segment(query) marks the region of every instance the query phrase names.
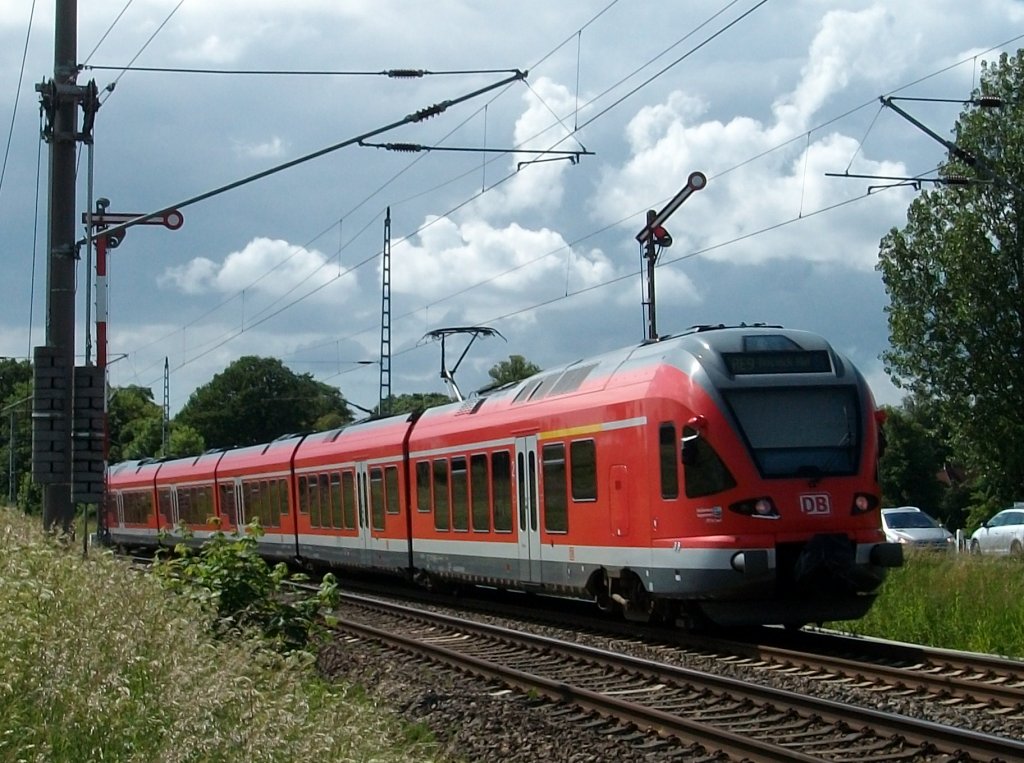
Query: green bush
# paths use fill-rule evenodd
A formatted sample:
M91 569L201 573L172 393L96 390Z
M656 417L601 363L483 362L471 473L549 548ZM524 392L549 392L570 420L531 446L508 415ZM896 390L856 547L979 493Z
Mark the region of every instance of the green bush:
M435 759L436 747L408 735L398 721L369 702L360 688L321 682L309 668L311 660L301 651L284 656L265 648L261 640L213 639L208 626L213 610L209 602L168 594L159 580L106 553L93 553L83 560L80 548L67 546L43 534L36 518L28 518L16 511L0 510L0 762L59 763L103 760L129 763L327 761L423 761Z
M338 598L336 580L332 574L325 575L316 593L312 595L292 594L286 598L281 588L286 581L303 582L305 577L291 574L284 562L271 567L259 554L258 539L265 533L255 519L242 534L230 536L219 530L198 549L185 543L178 543L173 556L159 555L153 570L169 589L216 609L214 629L218 635L237 634L254 628L278 651L285 653L306 648L324 610L336 606Z

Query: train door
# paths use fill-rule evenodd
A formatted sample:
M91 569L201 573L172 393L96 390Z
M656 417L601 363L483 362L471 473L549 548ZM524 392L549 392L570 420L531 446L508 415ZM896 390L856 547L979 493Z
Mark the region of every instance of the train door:
M541 558L541 545L539 523L539 498L537 460L537 435L524 436L515 439L517 487L516 496L518 523L518 544L520 567L520 579L527 583L542 583Z
M358 561L362 565L369 565L371 560L371 514L369 502L369 482L368 467L366 462L356 462L356 490L358 535L357 548Z

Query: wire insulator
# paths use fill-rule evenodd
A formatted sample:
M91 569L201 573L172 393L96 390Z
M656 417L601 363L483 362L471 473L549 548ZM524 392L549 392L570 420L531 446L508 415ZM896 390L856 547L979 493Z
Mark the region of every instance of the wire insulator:
M426 149L423 145L411 143L386 143L383 147L387 150L399 152L407 152L411 153L424 151Z
M442 113L451 105L451 101L444 101L444 102L422 109L407 117L410 121L417 122L425 120Z
M426 75L426 71L421 69L392 69L385 72L388 77L393 78L420 78Z

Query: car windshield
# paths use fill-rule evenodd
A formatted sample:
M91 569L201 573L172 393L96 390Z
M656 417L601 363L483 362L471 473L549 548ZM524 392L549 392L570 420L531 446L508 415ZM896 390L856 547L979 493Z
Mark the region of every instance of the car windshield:
M928 515L922 512L916 511L908 511L906 512L894 512L885 514L885 520L889 527L895 529L924 528L933 528L938 526L936 522Z

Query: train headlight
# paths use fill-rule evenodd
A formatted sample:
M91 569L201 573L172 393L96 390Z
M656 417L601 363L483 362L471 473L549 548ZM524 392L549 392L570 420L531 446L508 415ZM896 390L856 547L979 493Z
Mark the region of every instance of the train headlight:
M775 519L779 518L779 514L775 505L770 497L764 496L748 499L730 504L729 509L734 512L755 518L760 518Z
M879 499L876 495L861 493L856 493L853 502L851 510L852 515L864 514L873 510L879 506Z

